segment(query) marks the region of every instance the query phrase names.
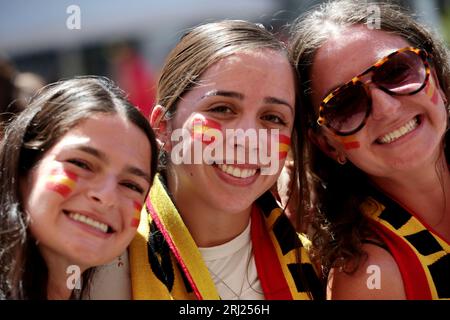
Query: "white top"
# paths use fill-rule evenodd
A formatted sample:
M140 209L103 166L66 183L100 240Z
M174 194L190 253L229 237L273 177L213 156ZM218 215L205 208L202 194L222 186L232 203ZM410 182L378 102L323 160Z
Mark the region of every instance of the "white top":
M199 248L204 260L218 291L221 298L225 300L263 300L264 296L262 290L258 277L255 264L250 233L250 222L246 229L236 238L224 244L218 246L206 248ZM97 269L92 280L92 286L88 297L84 299L100 300L104 299L109 300L127 300L131 299L131 287L130 270L128 257L128 253L126 250L122 255L110 263L99 267Z
M204 248L199 248L201 254L209 271L217 289L220 297L224 300L264 300L264 296L257 273L252 247L250 231L250 222L245 230L239 236L228 242L219 246Z
M131 285L129 260L127 249L123 254L112 261L111 263L97 267L92 280L89 295L82 298L84 299L101 300L131 300Z

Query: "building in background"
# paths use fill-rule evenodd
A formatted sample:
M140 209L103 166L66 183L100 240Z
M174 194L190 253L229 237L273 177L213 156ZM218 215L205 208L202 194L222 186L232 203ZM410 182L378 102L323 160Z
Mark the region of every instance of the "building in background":
M155 79L166 55L183 33L191 27L203 23L220 19L244 19L263 24L277 30L291 21L301 13L322 1L314 0L172 0L157 1L141 0L119 0L115 1L99 0L44 0L36 1L18 0L14 1L0 0L0 53L9 57L20 72L32 72L39 75L49 82L84 74L104 75L113 78L129 95L131 100L140 107L144 114L148 114L154 100ZM443 34L448 34L450 10L450 0L411 0L402 2L411 6L421 13L423 19L440 30ZM78 25L72 19L79 17Z

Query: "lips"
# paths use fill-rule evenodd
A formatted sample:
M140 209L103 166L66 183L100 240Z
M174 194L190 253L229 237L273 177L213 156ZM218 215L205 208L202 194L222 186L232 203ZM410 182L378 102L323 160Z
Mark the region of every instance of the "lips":
M406 135L414 130L419 126L420 122L420 118L417 116L412 119L400 127L395 130L388 133L380 137L376 140L378 144L388 144L393 142L397 140Z

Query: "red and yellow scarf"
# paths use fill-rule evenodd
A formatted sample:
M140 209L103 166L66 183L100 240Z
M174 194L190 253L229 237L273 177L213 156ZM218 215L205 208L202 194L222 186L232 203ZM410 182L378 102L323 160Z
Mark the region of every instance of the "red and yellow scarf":
M363 204L361 208L363 212L370 220L372 229L386 245L396 261L401 273L407 299L414 300L445 299L450 299L450 244L429 228L416 216L391 199L375 190L373 196L368 198Z
M141 213L141 220L137 235L130 246L130 263L133 299L204 299L209 300L220 299L208 270L196 245L175 206L167 192L160 176L158 174L151 189L150 194ZM298 235L271 195L267 193L258 200L258 204L253 206L251 215L251 236L258 276L266 299L309 299L313 297L323 297L322 288L302 241L307 239ZM301 264L297 260L297 255L301 256Z

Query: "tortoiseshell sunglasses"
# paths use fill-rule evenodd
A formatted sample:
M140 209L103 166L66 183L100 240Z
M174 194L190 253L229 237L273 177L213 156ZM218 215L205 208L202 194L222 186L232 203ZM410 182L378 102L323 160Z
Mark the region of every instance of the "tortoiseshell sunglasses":
M396 51L381 59L365 71L330 93L323 100L319 109L319 116L316 122L321 126L325 125L337 135L346 136L353 134L363 128L371 111L372 105L372 100L368 84L372 83L383 91L391 95L412 95L417 93L425 87L428 81L430 74L430 67L428 61L429 55L424 50L411 47L407 47Z

